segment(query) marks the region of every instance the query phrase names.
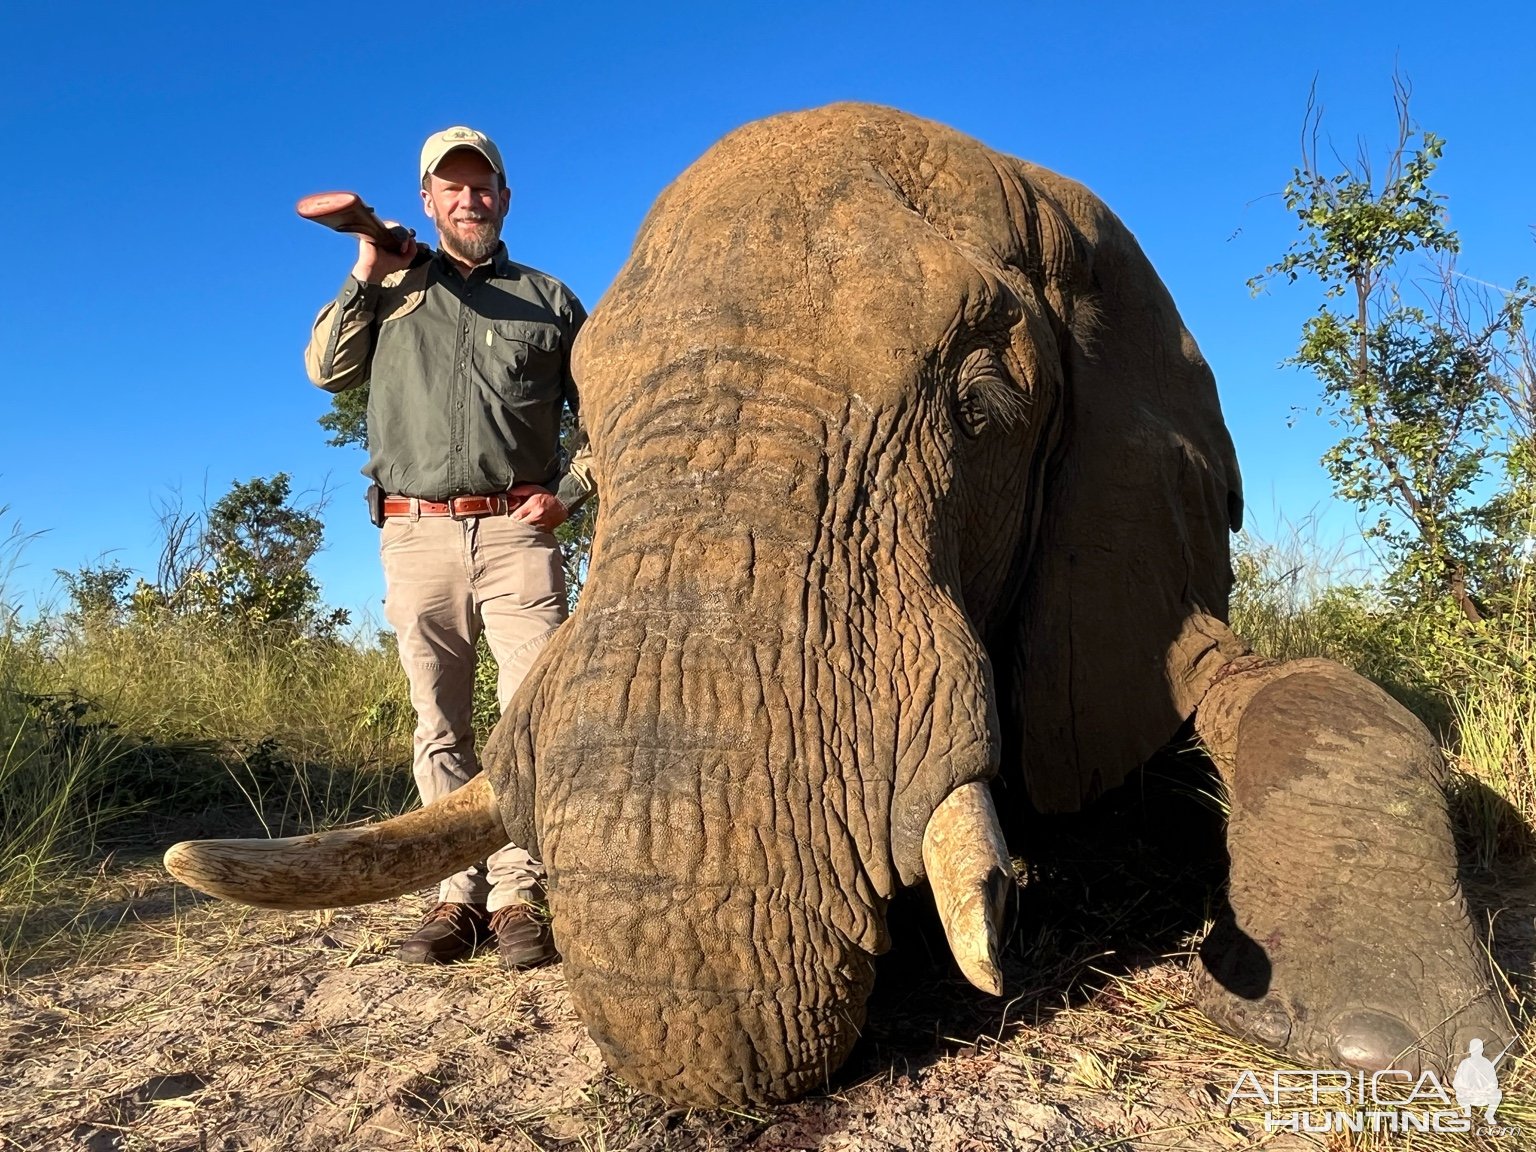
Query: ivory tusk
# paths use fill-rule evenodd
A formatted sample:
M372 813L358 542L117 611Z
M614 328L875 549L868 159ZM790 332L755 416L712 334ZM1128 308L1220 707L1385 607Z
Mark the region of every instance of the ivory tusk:
M950 948L963 974L976 987L993 995L1001 995L1003 986L999 962L999 950L1009 893L1014 885L1014 874L987 783L974 781L955 790L935 809L926 827L922 847L924 865Z
M170 873L185 884L214 896L262 907L285 909L313 909L366 903L414 891L474 863L507 842L501 815L488 779L482 774L451 794L423 808L378 823L274 840L234 839L180 842L165 852L164 863Z

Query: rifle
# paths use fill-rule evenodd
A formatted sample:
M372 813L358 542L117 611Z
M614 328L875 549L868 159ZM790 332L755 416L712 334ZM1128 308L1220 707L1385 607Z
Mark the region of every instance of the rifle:
M297 202L296 211L302 217L337 231L364 235L383 250L395 254L402 254L409 239L414 236L414 231L399 225L387 226L357 194L349 192L329 192L306 196Z

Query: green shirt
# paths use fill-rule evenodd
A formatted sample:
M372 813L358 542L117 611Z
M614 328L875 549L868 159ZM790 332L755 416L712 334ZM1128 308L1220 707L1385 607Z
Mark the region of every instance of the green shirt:
M501 493L518 483L544 484L572 510L592 494L593 486L579 423L579 396L570 372L570 350L586 314L580 302L559 280L508 259L504 245L466 278L446 256L424 247L411 267L373 286L349 277L338 297L319 313L305 355L310 380L331 393L368 384L367 432L369 459L364 471L388 493L438 500L460 495ZM569 458L561 451L558 434L564 405L578 418L578 433Z

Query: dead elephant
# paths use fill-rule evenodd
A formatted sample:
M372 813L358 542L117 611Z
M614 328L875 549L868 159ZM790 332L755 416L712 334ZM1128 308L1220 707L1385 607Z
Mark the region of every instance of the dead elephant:
M612 1066L633 1084L679 1103L782 1102L825 1083L857 1039L893 892L928 878L960 966L978 986L997 991L997 922L1010 873L986 782L999 774L1043 812L1074 810L1120 781L1193 718L1232 795L1230 896L1238 938L1269 965L1263 987L1238 989L1218 948L1201 982L1212 1018L1283 1050L1305 1067L1441 1067L1476 1036L1499 1048L1508 1032L1461 895L1437 752L1425 728L1373 685L1330 662L1266 663L1226 628L1230 536L1241 516L1240 477L1210 371L1133 236L1088 189L937 125L874 106L842 105L754 122L723 139L662 194L575 350L603 505L584 596L492 735L483 778L436 806L374 827L281 841L179 844L166 862L187 883L229 898L290 909L367 902L422 887L511 838L540 850L549 870L554 929L574 1004Z

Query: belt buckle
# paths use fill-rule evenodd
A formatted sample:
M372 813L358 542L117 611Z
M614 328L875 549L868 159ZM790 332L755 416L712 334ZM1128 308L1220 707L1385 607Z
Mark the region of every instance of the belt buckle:
M449 497L446 502L449 518L454 521L460 521L473 518L472 514L466 513L461 514L458 510L457 504L460 497Z

